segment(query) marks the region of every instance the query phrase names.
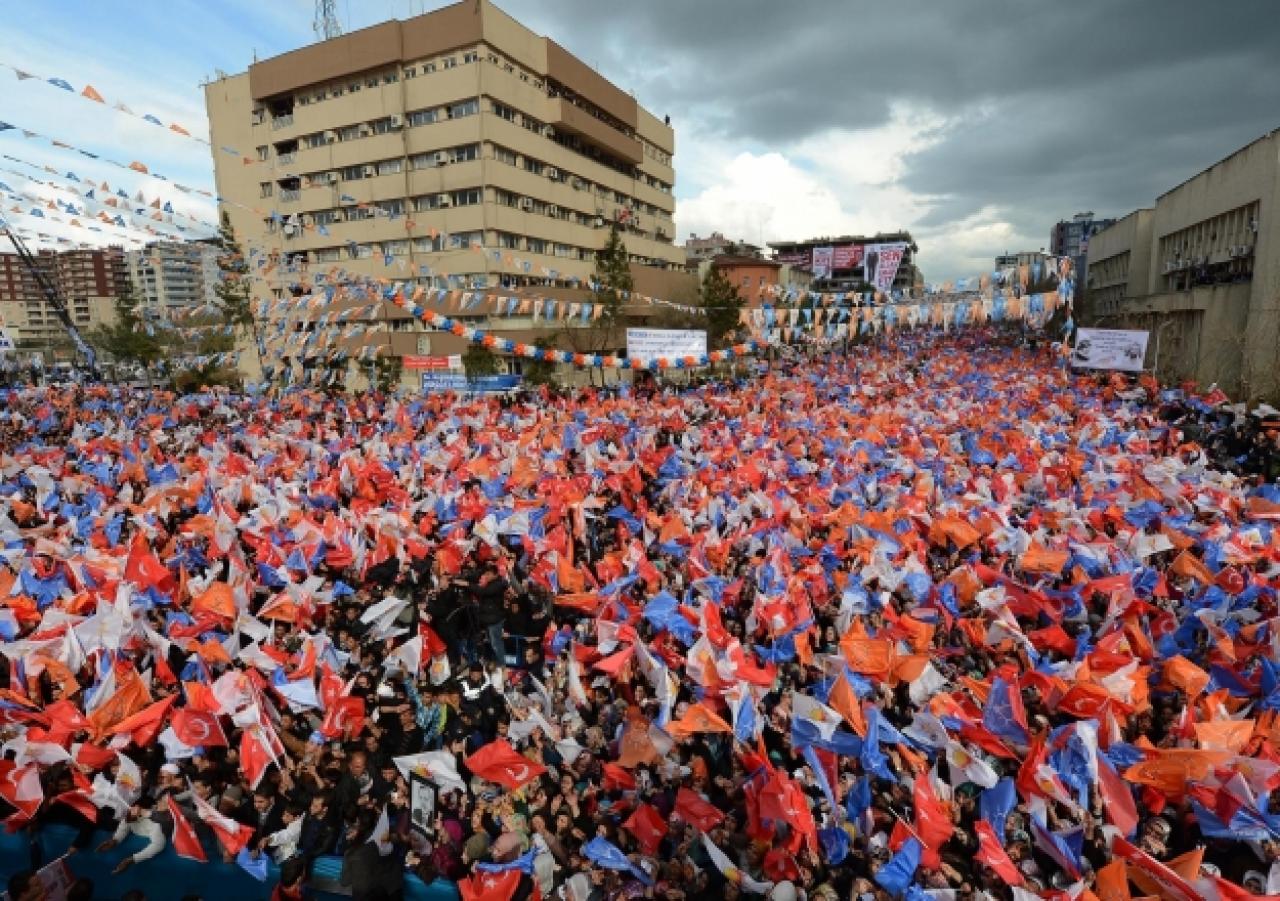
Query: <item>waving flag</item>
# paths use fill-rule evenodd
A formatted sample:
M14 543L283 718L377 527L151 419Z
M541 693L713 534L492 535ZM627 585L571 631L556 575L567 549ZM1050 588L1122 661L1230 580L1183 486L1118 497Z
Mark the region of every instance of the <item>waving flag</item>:
M504 872L483 872L458 881L457 886L462 901L510 901L519 887L522 873L518 869Z
M1024 884L1024 877L1003 848L1003 844L989 823L984 820L978 820L974 827L979 840L978 852L975 859L981 864L991 869L1006 885L1017 886Z
M653 885L653 879L642 869L631 862L622 850L605 839L597 836L583 846L582 851L583 856L598 866L606 869L629 873L646 885Z
M913 837L907 839L896 854L875 872L874 881L893 896L898 897L905 895L921 862L922 847L919 841Z
M992 683L983 712L983 725L992 734L1024 748L1029 745L1029 732L1020 693L1017 688L1002 678L996 677Z
M677 793L674 811L686 822L692 825L701 832L708 832L724 820L725 814L716 807L689 789L682 786Z
M624 823L623 827L633 835L645 853L651 856L656 854L662 840L667 834L667 822L655 807L646 803L640 803Z
M203 863L207 863L207 857L195 831L174 800L173 795L169 794L165 796L166 805L173 822L173 828L172 841L175 852L180 856Z
M467 769L479 777L503 786L514 791L546 772L546 768L517 753L507 741L499 739L482 747L464 761Z
M740 886L742 890L762 895L766 894L772 887L772 883L758 881L739 869L722 850L713 843L705 833L702 837L703 846L712 863L728 882Z
M224 747L228 744L226 736L216 715L207 711L184 706L174 711L172 718L172 727L177 738L185 744L195 747Z

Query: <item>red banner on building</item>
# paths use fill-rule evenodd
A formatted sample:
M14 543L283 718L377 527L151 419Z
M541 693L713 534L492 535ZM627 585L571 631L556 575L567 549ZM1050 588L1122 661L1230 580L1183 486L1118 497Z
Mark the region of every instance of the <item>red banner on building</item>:
M832 268L836 270L850 269L861 265L863 258L863 245L834 246L832 262Z
M403 359L403 368L417 370L446 370L450 368L449 357L445 356L405 355Z

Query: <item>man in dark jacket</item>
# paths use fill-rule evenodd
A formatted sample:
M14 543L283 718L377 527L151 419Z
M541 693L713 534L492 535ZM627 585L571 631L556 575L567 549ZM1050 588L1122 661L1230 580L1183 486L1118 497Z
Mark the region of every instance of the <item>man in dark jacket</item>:
M477 606L477 622L485 631L495 662L501 667L506 665L505 634L505 605L508 583L495 572L490 570L483 573L471 589L471 593Z
M329 805L329 796L319 793L311 799L308 809L304 817L298 843L299 852L307 859L309 865L315 858L331 853L336 843L337 833Z

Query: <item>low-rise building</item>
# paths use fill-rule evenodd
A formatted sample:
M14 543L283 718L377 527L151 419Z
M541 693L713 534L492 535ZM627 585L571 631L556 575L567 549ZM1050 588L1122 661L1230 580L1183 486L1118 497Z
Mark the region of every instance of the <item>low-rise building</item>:
M886 293L907 294L918 281L915 258L918 248L909 232L901 231L870 236L847 236L818 238L801 241L781 241L769 243L775 261L804 269L812 274L811 290L833 293L862 293L878 289ZM877 271L881 273L881 283L877 286L872 283Z
M1153 208L1137 211L1092 237L1088 251L1084 323L1109 327L1150 329L1148 365L1167 381L1194 380L1204 386L1216 383L1227 393L1247 399L1280 397L1280 230L1276 222L1280 199L1280 132L1273 131L1158 197Z

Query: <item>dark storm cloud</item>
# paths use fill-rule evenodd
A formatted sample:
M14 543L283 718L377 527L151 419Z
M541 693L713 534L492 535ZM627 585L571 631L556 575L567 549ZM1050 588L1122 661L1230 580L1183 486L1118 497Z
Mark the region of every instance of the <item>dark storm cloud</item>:
M886 123L895 100L926 106L952 121L937 144L909 158L903 185L936 200L924 226L936 228L994 204L1033 234L1046 233L1045 215L1065 215L1081 207L1121 215L1280 123L1280 6L1267 1L1205 3L1200 0L1158 0L1070 3L987 0L857 3L826 0L763 3L732 0L646 0L627 4L594 0L525 0L504 4L510 13L549 33L636 94L648 108L757 148L779 148L829 128L863 129Z

